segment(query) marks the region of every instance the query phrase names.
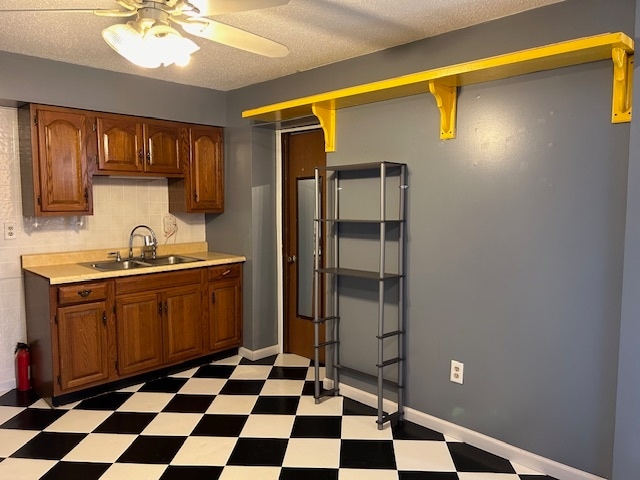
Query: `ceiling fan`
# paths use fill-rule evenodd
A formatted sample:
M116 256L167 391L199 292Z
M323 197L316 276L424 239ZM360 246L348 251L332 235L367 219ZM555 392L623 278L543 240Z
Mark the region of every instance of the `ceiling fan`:
M224 24L208 17L222 14L268 8L288 4L290 0L115 0L121 9L22 9L0 10L0 13L9 12L50 12L73 13L92 13L99 16L125 18L136 17L125 24L115 24L101 31L103 38L113 49L132 63L147 68L156 68L162 65L167 66L173 64L183 66L189 63L190 55L200 48L196 43L180 34L172 25L178 25L189 34L253 53L273 58L286 56L289 52L287 47L274 41L241 29Z

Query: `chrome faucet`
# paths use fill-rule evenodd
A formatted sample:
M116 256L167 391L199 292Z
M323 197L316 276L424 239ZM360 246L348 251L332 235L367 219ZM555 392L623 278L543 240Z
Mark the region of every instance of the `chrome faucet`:
M143 225L138 225L131 230L129 241L129 260L133 259L133 236L137 229L142 228L146 228L151 234L151 238L148 234L144 236L144 244L141 256L144 261L145 253L145 247L151 247L152 253L152 258L155 259L156 257L157 239L155 233L149 226Z

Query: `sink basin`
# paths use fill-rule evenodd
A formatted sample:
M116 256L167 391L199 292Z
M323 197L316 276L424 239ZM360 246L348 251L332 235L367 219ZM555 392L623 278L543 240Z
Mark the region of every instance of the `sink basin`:
M153 259L145 259L143 262L152 266L167 265L181 264L186 263L198 262L203 260L200 259L178 255L168 255L166 256L160 256Z
M129 269L149 267L150 265L134 260L125 260L123 261L118 261L93 262L82 264L82 265L97 269L97 270L108 271L129 270Z

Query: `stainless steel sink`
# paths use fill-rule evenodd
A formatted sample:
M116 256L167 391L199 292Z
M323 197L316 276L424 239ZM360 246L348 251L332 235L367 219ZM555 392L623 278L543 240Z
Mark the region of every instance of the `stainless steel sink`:
M132 269L149 267L150 265L134 260L125 260L123 261L115 261L95 262L83 263L82 265L97 269L103 271L112 271L127 270Z
M169 255L165 256L160 256L153 259L146 259L142 262L149 264L153 266L166 265L170 265L187 263L198 262L203 260L201 259L178 255Z

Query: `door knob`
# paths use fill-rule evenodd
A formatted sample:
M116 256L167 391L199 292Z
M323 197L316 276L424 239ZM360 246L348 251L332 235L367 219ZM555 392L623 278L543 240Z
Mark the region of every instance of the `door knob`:
M294 256L288 256L287 259L288 263L294 263L298 260L297 259L296 255L292 255Z

